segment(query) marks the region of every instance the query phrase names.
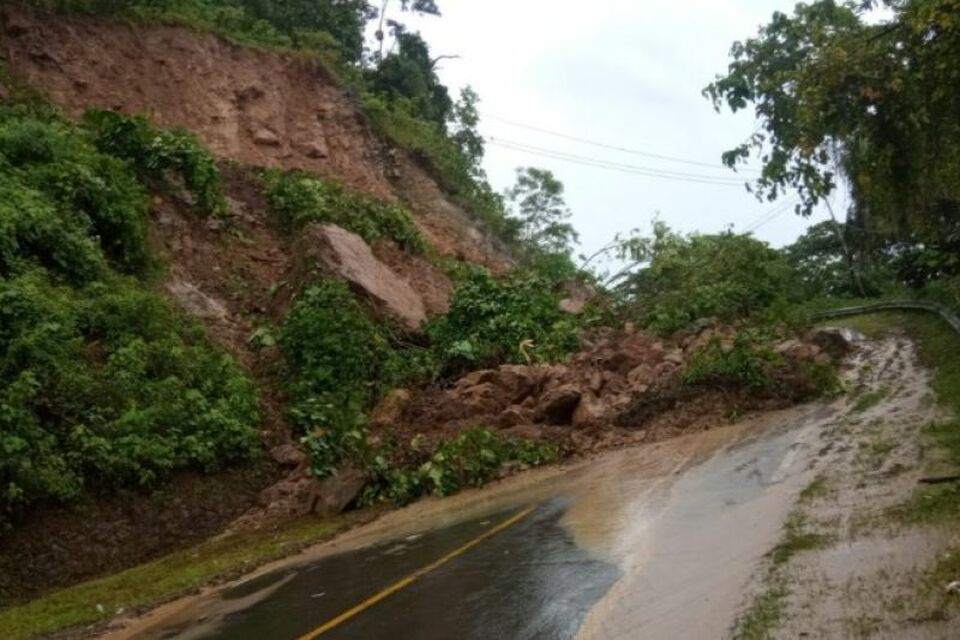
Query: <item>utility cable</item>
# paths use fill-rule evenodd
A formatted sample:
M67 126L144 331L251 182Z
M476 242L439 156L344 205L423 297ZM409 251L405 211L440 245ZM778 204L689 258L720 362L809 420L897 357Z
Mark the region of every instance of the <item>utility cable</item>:
M482 113L483 118L497 121L511 126L529 130L587 145L653 159L715 169L728 169L723 165L673 156L643 151L635 149L589 139L519 122L486 113ZM759 169L745 168L738 169L750 173L759 173Z
M490 144L504 148L546 158L630 174L672 180L721 186L742 187L744 181L734 178L677 172L612 162L600 159L571 154L536 146L495 138L489 137L484 139Z

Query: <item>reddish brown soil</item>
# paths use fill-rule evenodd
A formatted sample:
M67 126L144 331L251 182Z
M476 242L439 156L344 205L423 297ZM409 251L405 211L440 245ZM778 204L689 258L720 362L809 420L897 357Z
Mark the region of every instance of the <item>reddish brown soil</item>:
M197 133L216 155L248 165L303 169L341 181L348 186L379 198L407 203L433 246L442 253L500 269L510 261L462 208L451 202L414 158L387 145L375 135L349 89L338 84L322 66L304 57L237 46L213 35L173 26L148 26L107 22L102 18L51 15L10 4L0 8L0 52L11 75L41 91L75 117L92 107L147 113L161 126L183 126Z

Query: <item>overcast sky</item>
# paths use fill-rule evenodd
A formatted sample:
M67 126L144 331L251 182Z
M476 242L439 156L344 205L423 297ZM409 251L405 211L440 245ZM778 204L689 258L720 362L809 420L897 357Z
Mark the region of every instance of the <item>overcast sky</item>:
M674 0L665 3L646 0L597 0L591 3L553 0L441 0L442 18L405 18L409 26L422 32L435 54L460 55L459 59L442 61L439 73L454 95L468 83L481 95L482 133L500 140L611 162L688 174L738 177L719 163L720 153L742 142L756 127L752 114L718 114L700 92L727 64L731 42L753 35L775 10L792 11L792 0ZM655 215L682 231L716 232L731 226L743 232L780 204L760 203L739 184L731 186L662 179L590 167L488 144L485 165L494 188L501 191L512 184L516 167L534 165L552 170L565 184L567 200L582 241L580 251L589 253L608 242L616 232L648 227ZM681 164L589 146L505 123L501 119L645 152L715 164L717 168ZM791 242L813 221L797 217L790 209L756 230L755 235L778 246Z

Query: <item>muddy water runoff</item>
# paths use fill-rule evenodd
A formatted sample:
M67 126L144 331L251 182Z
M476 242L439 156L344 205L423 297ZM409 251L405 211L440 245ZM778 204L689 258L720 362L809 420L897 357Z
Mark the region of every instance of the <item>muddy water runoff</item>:
M476 638L721 638L729 633L752 573L779 537L782 524L799 491L810 481L819 431L837 414L838 406L824 402L759 416L740 424L659 443L614 452L575 466L527 474L488 488L441 501L432 500L388 514L376 522L224 588L172 604L113 637L140 638L298 638L354 609L354 613L316 637L325 638L403 639ZM416 578L371 604L369 599L412 576ZM488 537L484 533L533 507L526 515ZM465 544L468 549L423 572Z

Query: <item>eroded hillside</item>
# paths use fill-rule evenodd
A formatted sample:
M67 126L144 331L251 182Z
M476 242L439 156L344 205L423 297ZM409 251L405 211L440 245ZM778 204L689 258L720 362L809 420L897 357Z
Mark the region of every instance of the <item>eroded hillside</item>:
M182 126L196 133L217 156L251 166L303 169L336 180L373 197L407 203L432 245L445 254L497 269L510 263L491 236L470 219L468 213L450 200L410 154L388 144L374 134L355 97L324 66L304 56L266 51L232 44L219 37L182 27L135 25L77 16L53 16L14 5L0 9L0 39L7 68L12 76L36 88L75 117L92 107L147 114L160 126Z

